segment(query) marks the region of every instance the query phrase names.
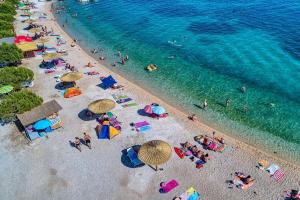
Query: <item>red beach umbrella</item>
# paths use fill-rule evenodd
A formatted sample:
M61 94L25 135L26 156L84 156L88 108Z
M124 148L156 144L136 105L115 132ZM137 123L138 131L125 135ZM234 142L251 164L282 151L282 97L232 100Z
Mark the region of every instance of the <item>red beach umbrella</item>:
M152 106L150 105L146 105L144 108L144 112L148 114L152 114Z

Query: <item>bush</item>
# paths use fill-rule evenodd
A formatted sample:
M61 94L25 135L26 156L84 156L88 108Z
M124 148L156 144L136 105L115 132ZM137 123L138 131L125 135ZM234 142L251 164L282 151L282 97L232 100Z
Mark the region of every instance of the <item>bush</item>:
M0 104L0 119L3 121L8 121L15 120L16 113L17 114L21 114L34 108L42 104L43 100L43 99L32 92L27 90L21 90L23 91L15 92L11 93L11 94L4 97Z
M32 81L34 76L34 73L29 69L22 67L8 67L10 68L6 68L0 69L0 85L12 85L15 89L16 90L20 89L21 85L22 82L27 81Z
M16 65L21 63L21 59L23 58L23 54L21 50L17 48L18 47L14 44L10 44L2 43L4 44L0 45L0 64L12 65Z
M14 0L6 0L2 3L0 3L0 38L7 37L13 37L14 35L14 30L13 25L14 15L16 15L16 12L15 7L18 3L18 1Z

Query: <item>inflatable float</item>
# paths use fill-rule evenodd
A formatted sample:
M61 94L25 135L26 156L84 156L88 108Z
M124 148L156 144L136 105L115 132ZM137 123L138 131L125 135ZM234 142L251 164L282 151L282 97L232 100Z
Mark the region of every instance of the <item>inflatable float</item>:
M151 65L148 65L145 69L150 72L153 71L157 70L158 69L157 65L153 64L149 64Z

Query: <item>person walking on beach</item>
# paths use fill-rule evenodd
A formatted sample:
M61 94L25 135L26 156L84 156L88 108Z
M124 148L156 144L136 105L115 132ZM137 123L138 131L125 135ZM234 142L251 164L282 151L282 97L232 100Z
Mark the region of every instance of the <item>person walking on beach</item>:
M203 105L203 109L206 111L208 104L206 99L204 99Z
M90 150L91 148L91 139L90 135L85 132L84 132L83 136L84 135L83 139L85 143L85 146L86 144L89 148Z
M81 145L80 139L77 137L75 137L74 145L76 149L77 148L81 153L81 148L80 143Z
M228 97L225 102L225 107L228 107L230 103L230 99Z

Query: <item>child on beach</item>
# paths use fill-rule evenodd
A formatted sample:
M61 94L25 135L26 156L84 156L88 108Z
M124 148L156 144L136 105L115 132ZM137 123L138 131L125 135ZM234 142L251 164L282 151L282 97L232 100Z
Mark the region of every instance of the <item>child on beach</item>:
M90 150L91 148L91 139L90 135L85 132L84 132L83 136L84 135L83 139L85 143L89 148Z
M74 145L76 149L77 148L81 153L81 148L80 143L81 145L80 139L77 137L75 137Z

